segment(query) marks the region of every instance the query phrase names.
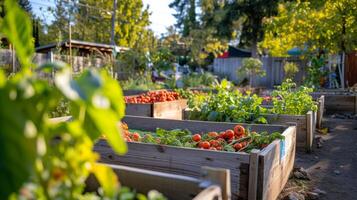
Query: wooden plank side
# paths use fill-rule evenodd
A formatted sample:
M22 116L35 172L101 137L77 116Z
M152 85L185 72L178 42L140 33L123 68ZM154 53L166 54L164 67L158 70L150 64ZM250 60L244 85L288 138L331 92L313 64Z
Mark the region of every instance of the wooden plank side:
M258 194L257 192L258 198L256 199L269 200L275 200L285 185L293 168L295 158L296 138L296 126L291 126L283 133L285 140L281 141L277 140L261 151L259 157L259 163Z
M321 127L322 129L322 121L325 107L324 109L324 105L325 99L324 95L322 95L317 99L318 105L317 115L316 128L320 129Z
M114 171L117 175L121 184L128 187L133 188L140 193L147 194L149 191L154 189L162 193L170 199L183 199L187 200L192 199L195 195L199 194L202 189L199 186L200 181L197 179L185 176L171 174L152 171L122 166L110 165Z
M189 176L197 178L200 177L201 166L205 166L229 169L231 173L232 199L238 199L238 195L246 196L247 191L243 189L248 187L247 186L241 187L239 183L242 178L240 169L242 164L246 164L249 163L249 154L243 153L237 153L210 151L197 149L185 148L139 143L128 143L128 153L123 156L116 155L105 140L101 140L95 145L94 150L98 152L101 156L100 161L109 164L117 164L163 172Z
M249 187L248 194L248 200L256 200L257 198L258 177L258 172L259 154L260 150L253 149L251 153L250 152L250 156L249 175L249 184L248 189Z
M201 176L202 181L201 186L205 186L206 184L210 184L219 186L221 190L221 198L224 200L230 200L231 198L231 186L230 171L226 169L220 168L216 168L208 167L204 166L203 168L202 166L202 174L201 172L202 178Z
M306 115L280 115L268 114L263 115L265 116L270 124L286 124L290 122L293 122L297 124L296 144L298 148L305 148L307 145L307 138L308 128L307 119Z
M153 115L152 117L156 118L175 119L181 120L182 118L182 110L186 108L187 106L187 100L176 100L178 101L162 102L154 103L153 106Z
M152 117L153 115L153 105L151 104L133 104L129 103L131 104L126 104L126 109L125 111L126 115L141 116Z
M314 135L314 130L316 126L313 122L314 122L314 113L311 111L309 111L306 116L306 122L307 126L306 139L307 137L306 144L306 150L309 152L313 151L312 150Z
M325 95L325 104L326 112L329 113L354 112L355 98L354 96L348 95Z
M232 129L235 125L239 124L243 126L252 130L260 132L262 131L275 132L275 131L282 132L288 127L283 125L250 124L238 123L216 122L207 121L185 120L159 119L146 117L132 116L125 116L123 119L124 122L127 123L129 127L134 127L140 130L155 131L158 127L169 130L176 129L187 129L194 133L208 132L213 131L224 131L228 129Z
M222 200L221 189L220 187L216 186L210 186L201 192L195 197L191 200Z

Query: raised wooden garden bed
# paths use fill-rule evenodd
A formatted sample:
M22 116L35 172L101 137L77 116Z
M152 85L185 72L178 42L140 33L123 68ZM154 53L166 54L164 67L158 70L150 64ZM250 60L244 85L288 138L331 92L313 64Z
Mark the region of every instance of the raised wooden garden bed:
M116 155L112 150L105 140L101 140L95 145L94 150L101 154L101 162L112 164L118 164L122 165L187 176L197 178L201 176L201 166L205 166L222 168L230 170L231 176L231 189L232 199L276 199L287 181L294 164L296 140L296 126L266 125L243 124L246 128L250 128L255 131L266 131L270 132L279 131L285 136L285 140L276 140L262 150L254 150L250 153L240 152L235 152L213 151L189 148L184 148L171 146L140 143L128 143L128 153L123 156ZM159 119L143 117L126 116L123 120L130 128L139 130L154 131L159 127L165 129L187 129L194 133L201 132L216 131L218 132L232 128L237 123L227 123L196 121L178 120Z
M127 103L126 106L126 112L125 110L126 115L141 116L158 118L175 119L182 119L182 110L186 108L187 106L187 100L183 99L179 100L177 100L164 102L148 103L142 104L144 103L136 103L138 104L131 103Z
M322 94L325 98L325 105L326 113L332 114L335 113L343 113L347 112L357 114L357 93L355 92L350 92L343 90L330 90L332 91L324 90L326 91L314 92L311 95L314 97L322 96Z
M296 123L297 127L296 144L298 148L305 148L308 152L312 150L313 145L313 141L316 124L316 112L309 111L309 112L304 115L296 115L274 114L262 114L261 116L265 117L267 120L269 125L270 124L274 124L283 125L289 123ZM200 115L196 112L187 109L183 110L183 115L184 119L189 120L198 120L198 118L196 117Z
M157 190L169 199L176 200L214 200L219 199L228 200L230 196L230 175L229 170L217 168L206 167L202 167L200 171L200 178L194 178L185 176L135 168L119 165L109 165L114 171L116 173L121 185L131 188L142 194L146 194L151 190ZM89 192L94 192L98 190L99 185L94 176L90 176L86 183L86 190Z

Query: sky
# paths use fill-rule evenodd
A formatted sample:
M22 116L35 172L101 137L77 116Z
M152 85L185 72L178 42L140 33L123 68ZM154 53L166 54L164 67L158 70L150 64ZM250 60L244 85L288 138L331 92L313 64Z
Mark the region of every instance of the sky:
M171 0L143 0L144 5L149 5L149 9L151 13L150 19L151 23L150 28L154 31L156 35L161 35L161 34L166 32L166 28L169 26L174 24L176 20L173 16L174 10L169 8L169 3L173 1ZM49 13L45 11L48 6L53 6L53 0L30 0L30 2L35 13L39 16L48 18ZM118 3L120 3L120 0L118 0ZM42 6L42 10L40 9Z

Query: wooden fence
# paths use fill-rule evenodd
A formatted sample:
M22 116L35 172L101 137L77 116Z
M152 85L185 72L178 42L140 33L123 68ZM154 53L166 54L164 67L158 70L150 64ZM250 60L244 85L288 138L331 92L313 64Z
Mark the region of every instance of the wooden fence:
M72 56L72 65L73 73L80 73L84 68L89 67L94 67L99 68L104 66L110 63L112 61L108 60L104 60L100 58L90 57ZM8 67L11 71L12 72L17 72L20 67L20 65L17 59L15 59L16 55L17 54L13 51L6 49L0 49L0 66L4 66ZM70 62L70 57L66 55L62 55L49 53L48 54L40 53L35 53L34 57L33 58L33 63L40 65L47 62L60 61L62 61L68 63Z
M279 57L262 57L261 60L263 64L263 68L266 72L266 76L262 77L255 77L253 81L253 86L263 86L271 88L275 85L279 85L283 80L285 76L283 67L286 62L291 62L295 63L299 67L299 71L296 75L294 81L301 84L306 73L306 66L307 62L297 57L289 57L285 58ZM241 78L237 76L237 69L241 68L243 58L218 58L214 60L213 69L214 73L222 77L227 78L232 81L239 82L245 77Z

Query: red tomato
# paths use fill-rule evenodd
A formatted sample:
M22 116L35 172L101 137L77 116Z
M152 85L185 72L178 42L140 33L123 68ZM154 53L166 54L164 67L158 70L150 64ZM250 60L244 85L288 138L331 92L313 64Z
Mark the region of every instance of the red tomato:
M245 134L245 130L243 126L239 125L236 125L234 128L234 132L237 137L239 137Z
M233 147L237 150L237 151L241 149L243 146L241 143L236 143L236 145L235 143Z
M192 140L196 142L199 142L201 139L201 135L199 134L195 134L192 136Z
M221 138L225 138L225 132L224 131L220 132L220 133L218 137Z
M202 148L207 149L211 148L210 147L210 143L206 141L200 143L203 143L201 144Z
M209 149L212 150L216 151L218 150L214 147L210 147Z
M222 146L218 146L214 148L216 148L216 150L221 151L223 150Z
M225 135L225 139L230 140L234 138L234 131L230 129L228 130L226 130L224 137Z
M216 147L220 145L220 143L216 140L213 140L209 141L209 142L212 147Z
M133 133L132 136L132 140L135 141L140 141L141 137L139 133Z

